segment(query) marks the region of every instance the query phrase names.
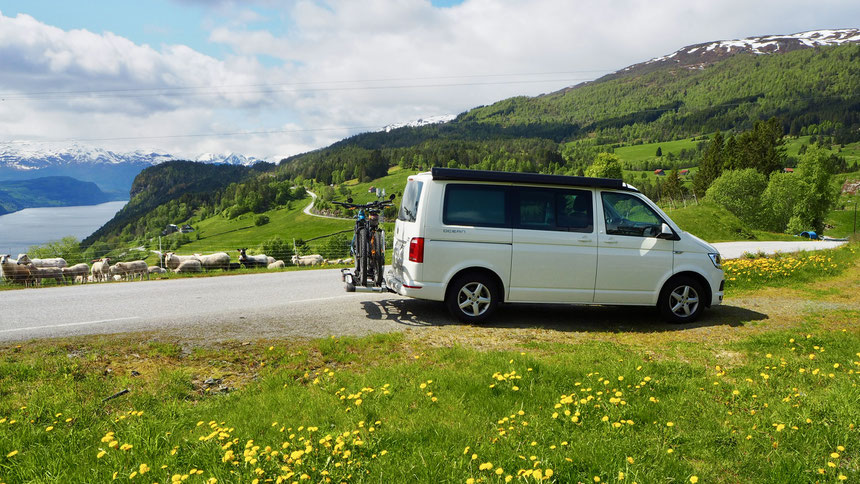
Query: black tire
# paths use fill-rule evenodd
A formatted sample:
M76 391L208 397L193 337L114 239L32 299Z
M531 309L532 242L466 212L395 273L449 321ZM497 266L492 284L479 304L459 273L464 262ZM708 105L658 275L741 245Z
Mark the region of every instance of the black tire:
M368 255L369 251L367 233L366 228L360 228L358 234L358 253L356 259L358 268L356 275L357 279L356 284L365 287L367 286L368 270L369 259Z
M663 288L658 301L658 307L664 319L668 322L675 324L684 324L694 322L700 317L706 302L704 298L706 293L699 282L689 277L678 277L669 280Z
M381 245L379 242L379 233L374 233L371 242L372 253L371 255L372 259L371 266L373 274L373 284L377 287L381 286L383 278L384 259L384 255L381 251Z
M449 284L445 299L445 303L452 316L461 321L472 324L482 323L493 315L501 299L501 294L495 280L488 275L478 272L471 272L459 276Z

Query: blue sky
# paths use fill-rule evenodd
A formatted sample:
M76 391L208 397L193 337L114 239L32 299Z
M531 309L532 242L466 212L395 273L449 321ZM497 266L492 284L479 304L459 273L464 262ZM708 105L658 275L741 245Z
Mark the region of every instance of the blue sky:
M455 115L476 106L520 95L532 96L555 91L699 42L848 26L845 19L860 19L860 3L855 0L822 0L812 9L805 0L724 0L718 2L611 0L277 0L21 1L0 0L0 141L49 143L52 147L70 143L93 144L112 150L156 150L189 157L202 153L231 151L273 159L317 148L359 132L433 116Z

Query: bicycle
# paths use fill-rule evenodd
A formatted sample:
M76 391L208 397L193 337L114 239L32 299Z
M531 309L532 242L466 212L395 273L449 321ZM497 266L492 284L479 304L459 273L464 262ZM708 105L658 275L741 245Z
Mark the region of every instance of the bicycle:
M382 221L382 212L385 207L393 205L394 194L389 199L376 201L365 204L355 204L350 197L344 202L331 202L352 210L357 210L353 239L351 243L350 251L355 260L355 273L353 277L353 285L367 287L370 280L373 287L381 287L383 280L383 270L385 259L385 235L381 225Z

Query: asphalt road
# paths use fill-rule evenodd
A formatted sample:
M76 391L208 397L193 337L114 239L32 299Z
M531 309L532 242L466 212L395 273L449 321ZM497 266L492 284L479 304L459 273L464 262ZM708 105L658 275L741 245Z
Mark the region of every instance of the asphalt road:
M355 335L395 330L400 324L375 320L365 307L380 299L391 299L391 295L345 293L338 270L310 270L305 271L164 280L92 284L7 291L0 293L4 309L0 310L0 341L138 331L154 331L165 332L191 339L250 339L293 336L322 337L334 334L351 334Z
M404 298L393 294L345 293L339 270L297 271L152 281L92 284L5 291L0 293L0 342L83 335L123 333L144 331L194 341L252 340L270 338L314 338L335 335L359 335L459 324L452 321L441 303ZM656 312L639 308L621 308L518 304L504 307L489 327L540 327L568 331L585 331L627 327L640 331L664 331L678 328L662 323ZM707 311L698 326L739 323L768 317L749 306L729 300L719 307ZM754 252L761 244L752 242L745 246L733 245L733 249ZM768 246L772 250L797 250L789 242ZM816 242L798 242L805 248L812 248Z

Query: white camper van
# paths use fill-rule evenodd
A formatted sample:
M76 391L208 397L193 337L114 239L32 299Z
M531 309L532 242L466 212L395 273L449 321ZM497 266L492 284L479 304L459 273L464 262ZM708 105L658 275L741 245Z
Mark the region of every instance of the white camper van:
M473 324L490 318L500 303L554 303L655 306L671 322L684 323L696 320L705 307L722 303L724 279L719 253L713 246L682 230L648 198L622 180L535 174L437 168L408 178L395 227L392 263L384 278L388 289L404 296L445 302L454 317Z

